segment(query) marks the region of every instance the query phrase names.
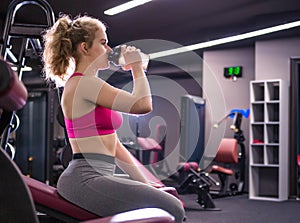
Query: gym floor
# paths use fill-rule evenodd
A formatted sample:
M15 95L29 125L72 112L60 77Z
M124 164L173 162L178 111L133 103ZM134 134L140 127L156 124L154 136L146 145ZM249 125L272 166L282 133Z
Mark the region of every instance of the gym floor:
M225 222L236 223L262 223L260 222L269 223L269 222L276 223L299 223L300 215L299 209L300 207L300 201L292 199L282 202L251 200L248 198L248 194L239 195L220 198L214 199L215 206L221 210L219 211L206 211L202 210L198 203L196 202L197 196L196 194L185 194L179 196L185 204L186 210L186 214L187 218L186 223L221 223Z

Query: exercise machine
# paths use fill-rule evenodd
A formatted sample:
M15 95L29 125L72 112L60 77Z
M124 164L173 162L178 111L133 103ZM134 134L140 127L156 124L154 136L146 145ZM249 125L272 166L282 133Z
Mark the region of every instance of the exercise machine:
M227 115L220 121L216 124L214 126L216 129L221 124L228 118L232 118L233 120L231 126L230 124L230 128L234 133L233 138L237 140L238 150L238 161L236 162L237 168L236 167L233 174L234 178L239 182L234 182L230 183L229 187L229 191L227 190L228 176L228 175L220 173L218 173L219 178L221 182L221 186L222 186L220 191L214 193L215 198L216 197L221 196L241 194L244 190L245 178L245 160L246 162L245 155L245 147L244 143L245 139L244 134L241 128L242 121L243 117L243 114L239 112L232 112ZM235 166L233 159L232 161L232 169L234 165Z
M178 171L180 174L184 172L184 173L188 173L184 180L181 183L177 188L178 193L182 193L188 188L192 187L197 194L197 202L203 210L214 211L219 211L220 209L216 207L213 201L212 197L209 192L212 185L219 185L219 183L212 178L208 173L199 169L199 166L197 162L188 162L184 163L183 162L179 163Z
M177 189L179 193L182 193L191 187L195 190L198 195L197 201L203 210L220 210L214 205L213 198L217 197L242 193L244 188L244 177L245 155L245 147L243 143L245 139L242 131L240 127L242 120L242 114L238 112L227 114L221 121L213 126L217 129L227 118L232 117L233 119L233 123L230 127L234 132L234 138L223 138L220 144L216 155L212 164L201 170L197 162L180 162L178 168L179 174L184 176L184 179L180 181L180 183ZM229 187L231 191L227 192L228 178L228 177L232 175L239 180L239 184L231 183ZM232 168L222 166L221 163L229 164L239 164L238 172L234 172ZM218 174L220 182L216 180L209 174L213 173ZM212 186L216 186L221 189L214 193L210 190Z

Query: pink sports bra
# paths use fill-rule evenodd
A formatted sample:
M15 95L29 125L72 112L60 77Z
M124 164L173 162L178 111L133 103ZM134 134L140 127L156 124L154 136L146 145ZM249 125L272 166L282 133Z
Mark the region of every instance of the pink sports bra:
M65 118L65 123L67 132L69 138L80 138L93 136L104 135L115 133L116 129L120 127L122 123L122 117L120 113L104 107L100 106L96 106L94 110L78 118L70 119ZM84 76L80 73L74 73L70 78L77 76Z

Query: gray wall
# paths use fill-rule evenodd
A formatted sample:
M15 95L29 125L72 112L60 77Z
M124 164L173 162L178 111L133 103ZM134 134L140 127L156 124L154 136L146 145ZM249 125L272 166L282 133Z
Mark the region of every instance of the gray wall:
M234 132L229 128L233 120L229 117L226 122L220 124L218 129L214 128L214 124L220 120L233 109L241 109L245 110L249 108L250 95L249 82L255 78L255 63L254 65L255 53L254 48L248 47L250 48L231 49L211 51L205 52L203 56L204 62L205 64L203 68L203 84L204 96L211 105L207 106L206 127L206 145L205 153L207 156L214 157L218 147L221 138L226 137L230 138L234 136ZM246 174L245 172L246 184L245 189L247 192L248 166L248 152L249 119L244 117L243 118L241 128L243 131L245 136L246 164ZM228 67L231 66L243 66L243 73L241 78L239 78L235 81L224 77L224 67ZM215 98L217 93L219 98Z
M213 128L214 124L220 120L233 109L241 109L245 110L249 108L250 93L249 86L249 81L254 80L254 68L255 70L254 59L255 53L253 48L241 48L239 49L233 49L210 51L204 52L203 58L205 64L203 68L203 86L204 96L211 105L207 106L206 127L206 140L208 145L208 149L215 151L215 149L210 147L217 147L219 142L215 140L215 144L209 144L209 137L217 130ZM229 66L243 66L243 76L235 81L224 77L224 68ZM233 137L233 132L229 129L229 125L232 124L232 119L228 118L227 121L220 125L220 127L224 132L219 137ZM249 124L248 119L243 118L242 127L247 141L249 130ZM217 90L220 95L216 100L216 95ZM245 144L247 144L246 140Z
M255 51L255 65L256 63L255 72L255 79L259 80L268 79L274 79L278 78L283 79L289 82L290 80L290 58L295 56L300 56L300 38L290 38L288 39L283 39L264 41L260 41L256 42Z

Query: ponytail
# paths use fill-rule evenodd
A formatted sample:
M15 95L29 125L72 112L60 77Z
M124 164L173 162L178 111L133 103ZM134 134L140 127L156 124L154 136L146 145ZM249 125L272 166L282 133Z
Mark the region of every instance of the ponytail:
M67 79L70 74L74 72L76 63L79 61L79 56L76 50L78 45L82 42L87 42L88 46L91 46L93 41L95 37L95 32L100 29L106 30L106 28L102 22L97 19L93 18L87 16L79 17L73 20L67 15L62 15L52 27L47 30L43 36L44 49L42 57L43 58L45 79L54 81L58 85L62 85Z

